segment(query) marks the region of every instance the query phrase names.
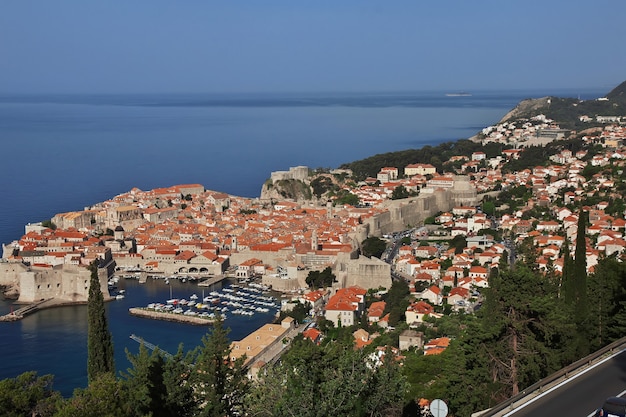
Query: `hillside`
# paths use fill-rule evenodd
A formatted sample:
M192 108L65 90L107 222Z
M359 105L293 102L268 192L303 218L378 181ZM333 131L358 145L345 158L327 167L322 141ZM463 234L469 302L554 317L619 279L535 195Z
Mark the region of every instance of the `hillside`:
M585 115L592 117L600 115L605 116L621 116L626 115L626 81L615 88L604 97L592 100L580 100L572 98L546 97L535 99L530 99L524 100L502 118L501 123L514 120L528 118L543 113L546 117L555 121L563 128L570 129L578 129L590 126L579 121L579 117Z
M562 128L580 131L594 129L600 124L593 122L584 123L579 120L579 116L586 115L593 118L598 115L607 116L626 116L626 80L611 91L603 99L583 100L569 98L547 97L523 100L513 109L506 114L499 123L525 119L541 114L552 120ZM460 140L455 142L449 142L434 146L425 146L419 149L412 149L375 155L361 160L343 164L340 168L351 169L354 173L356 179L363 179L367 177L375 177L381 168L386 166L403 167L409 164L420 163L429 163L436 167L439 173L451 156L460 155L470 156L473 151L484 151L488 158L499 155L502 149L501 145L493 143L483 144L468 140ZM554 145L552 150L539 151L545 159L559 150L559 146ZM571 150L577 147L568 142Z

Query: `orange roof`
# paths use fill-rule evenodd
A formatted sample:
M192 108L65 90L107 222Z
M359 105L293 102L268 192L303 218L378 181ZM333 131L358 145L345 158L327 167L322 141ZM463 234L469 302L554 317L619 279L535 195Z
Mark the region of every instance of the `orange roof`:
M316 342L322 334L320 331L315 328L312 327L304 331L302 334L304 338L309 338L311 341Z

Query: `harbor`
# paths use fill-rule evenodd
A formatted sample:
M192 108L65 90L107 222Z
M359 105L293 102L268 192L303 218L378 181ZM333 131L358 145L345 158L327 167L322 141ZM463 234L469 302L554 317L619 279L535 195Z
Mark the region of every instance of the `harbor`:
M25 370L37 370L41 375L50 373L55 375L55 386L65 395L71 395L74 388L87 385L83 368L87 361L87 304L48 308L26 315L21 320L0 323L3 335L0 345L6 359L0 373L0 378L14 377ZM211 321L205 319L202 326L191 324L191 320L166 321L155 316L148 318L130 315L129 308L145 308L151 303L167 304L167 300L175 298L188 300L195 292L203 305L202 298L208 296L211 291L236 296L238 280L228 278L210 288L202 287L192 281L171 280L167 285L164 279L148 278L146 283L140 283L137 278L120 278L110 295L121 293L125 297L115 298L105 304L109 328L113 337L116 367L118 371L124 371L130 366L125 351L136 354L140 345L128 336L133 334L153 344L163 351L175 353L181 345L185 353L202 344L202 338L211 331ZM274 321L278 308L270 308L269 313L257 312L251 315L226 314L224 326L229 332L229 340L241 340L260 327ZM25 306L15 305L13 300L0 299L0 314L7 314ZM73 359L71 367L56 361L60 353ZM224 297L219 301L220 308L226 307L237 311L237 307L222 305L222 301L234 301ZM258 295L280 297L276 292L265 293L261 291ZM222 290L231 288L233 292Z
M211 323L219 317L225 321L234 316L250 317L256 315L263 315L269 318L277 316L280 310L280 302L275 296L269 295L269 288L257 283L252 282L245 285L230 283L219 290L212 290L207 295L205 289L202 289L202 295L198 296L196 292L182 298L175 298L172 287L170 285L170 297L163 301L150 302L146 306L129 308L129 313L139 317L199 325Z

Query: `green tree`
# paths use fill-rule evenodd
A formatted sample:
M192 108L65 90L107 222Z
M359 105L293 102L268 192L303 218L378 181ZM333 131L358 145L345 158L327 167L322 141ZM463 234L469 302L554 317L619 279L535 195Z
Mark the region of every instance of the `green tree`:
M326 267L324 270L320 271L313 270L307 275L306 282L309 287L316 288L323 288L330 287L336 281L336 277L332 271L331 267Z
M109 373L113 374L115 372L114 361L114 355L112 337L108 325L103 295L101 289L100 280L98 274L98 259L90 264L89 268L91 275L88 299L88 357L87 372L89 384L100 375L104 373Z
M361 245L362 252L364 256L380 258L384 252L386 248L386 242L378 237L369 237L362 242Z
M455 254L459 254L463 252L463 250L467 245L466 237L463 235L457 235L449 241L449 246L455 248Z
M409 193L407 189L402 185L397 185L399 186L395 187L392 193L391 198L393 200L409 198Z
M158 350L154 350L151 354L142 342L139 349L139 353L135 356L126 350L127 357L132 366L126 372L124 384L130 398L129 405L136 415L146 415L150 414L154 417L165 416L170 415L165 408L166 393L166 389L163 378L164 374L164 360Z
M2 416L11 417L34 416L46 417L53 416L62 400L60 393L52 389L53 383L53 375L47 375L38 377L36 373L31 371L22 374L15 378L0 380L0 410Z
M196 392L200 403L200 410L196 415L200 417L212 417L237 416L242 414L242 400L249 388L249 383L243 364L246 357L241 357L234 361L230 360L231 349L227 331L223 326L223 321L219 319L213 323L213 329L202 338L202 345L195 349L195 365L193 371L190 375L190 381Z
M593 273L589 277L589 298L597 301L590 306L590 316L592 320L592 349L596 350L626 334L626 264L612 257L600 260Z
M340 194L339 192L336 200L336 204L343 205L347 205L356 206L360 203L359 197L355 194L346 191L341 193Z
M515 395L522 389L561 367L558 351L568 331L561 321L564 317L559 314L555 286L523 264L518 263L515 268L502 271L490 279L490 288L485 289L486 299L480 314L480 324L482 328L478 333L489 360L488 372L498 384L494 386L493 397L499 400Z
M73 396L62 405L55 417L127 417L135 416L129 407L127 392L123 387L123 383L119 380L110 372L100 374L89 382L88 388L75 390Z
M487 215L491 216L495 214L495 205L494 201L490 200L484 200L482 203L482 211Z
M260 378L258 383L246 398L249 415L258 416L363 416L377 416L400 415L405 392L407 391L406 381L397 363L391 359L391 355L379 366L374 365L364 351L355 351L350 345L346 346L340 343L335 343L318 346L300 337L294 340L291 348L283 357L280 364L270 368Z
M576 346L577 356L582 357L589 353L589 337L590 333L589 324L589 313L587 299L587 281L586 258L586 213L581 209L579 213L578 226L576 239L575 254L573 261L566 259L564 264L563 289L564 300L567 308L571 311L573 319L578 331L573 344Z
M50 219L42 221L42 226L54 230L58 227L50 220L52 219Z
M181 344L176 354L166 361L163 376L163 380L166 390L166 396L164 402L164 408L169 416L190 417L195 415L198 405L194 392L193 387L189 382L190 375L193 369L189 355L185 355Z
M311 308L310 303L302 303L299 301L297 301L289 312L281 312L278 322L282 321L282 319L288 316L294 318L297 323L303 323L308 316Z

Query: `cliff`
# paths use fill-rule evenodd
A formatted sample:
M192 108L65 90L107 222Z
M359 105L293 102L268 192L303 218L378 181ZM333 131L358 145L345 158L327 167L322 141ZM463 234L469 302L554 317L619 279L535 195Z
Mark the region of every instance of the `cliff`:
M536 115L540 113L547 108L551 100L551 97L542 97L544 98L532 99L527 99L523 100L514 108L506 114L504 116L499 123L503 123L507 121L527 117L530 115Z
M292 200L297 202L308 201L312 200L313 195L310 185L305 181L297 179L282 179L274 181L270 179L265 182L262 187L260 197L261 200L272 200L276 201L283 200Z
M296 167L298 168L291 168L289 172L282 171L272 172L271 178L266 181L262 186L260 200L271 201L290 200L301 203L306 202L321 203L325 204L331 196L336 196L341 190L345 182L351 180L351 172L328 171L310 171L305 167ZM292 171L298 169L297 173Z

